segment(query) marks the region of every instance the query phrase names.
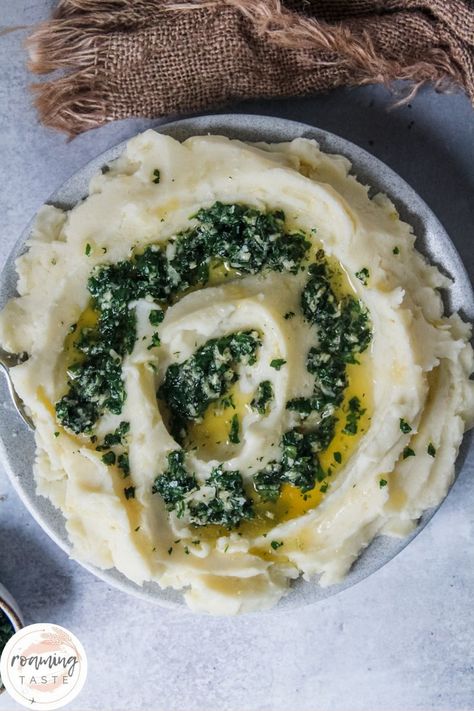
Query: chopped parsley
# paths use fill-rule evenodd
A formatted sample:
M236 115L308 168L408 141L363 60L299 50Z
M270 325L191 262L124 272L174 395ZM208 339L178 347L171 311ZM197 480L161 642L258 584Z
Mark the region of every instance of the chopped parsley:
M122 472L124 478L128 477L130 473L129 456L127 452L119 454L117 458L117 466Z
M379 487L382 488L386 486L387 486L388 483L386 479L382 478L379 481Z
M398 246L395 246L392 251L394 255L398 255L400 252L400 250Z
M188 504L191 522L195 525L199 526L211 524L220 525L229 529L237 527L242 520L254 518L254 514L252 502L246 495L241 474L237 471L224 471L221 465L213 470L204 485L213 489L214 493L212 498L205 502L191 499Z
M436 455L436 449L432 443L430 442L428 445L427 449L427 453L432 457L434 458Z
M284 545L283 541L273 540L272 540L270 544L272 549L275 550L276 550Z
M280 441L281 459L271 461L254 476L254 487L263 500L274 501L278 498L283 483L289 483L301 489L302 493L310 491L315 485L316 480L323 481L325 474L319 463L317 452L319 448L318 434L314 432L303 433L295 429L285 433Z
M270 404L274 397L273 386L270 380L264 380L258 386L255 395L250 404L251 408L263 416L267 414Z
M241 363L252 365L256 362L256 352L261 342L255 331L241 331L219 338L209 340L184 362L179 364L173 363L168 367L163 381L158 391L158 397L165 402L172 416L172 430L178 440L186 429L187 421L198 421L204 414L209 405L223 396L232 384L238 380L237 366Z
M400 418L400 429L402 433L407 434L411 432L412 431L412 427L402 418Z
M347 363L357 363L357 355L367 349L372 337L368 312L360 301L351 296L337 297L331 286L332 273L325 259L324 250L318 250L317 261L309 267L309 277L301 295L301 306L304 318L317 329L318 345L310 348L306 362L308 372L314 377L314 389L312 395L296 397L287 402L287 409L297 413L302 424L306 421L304 433L297 428L285 434L280 443L282 459L271 462L255 476L254 484L257 491L263 499L274 500L278 497L283 483L290 483L300 488L303 494L314 487L316 481L322 482L331 471L324 472L319 462L318 453L327 449L334 436L337 419L335 415L336 408L341 406L348 383L346 371ZM354 435L358 432L359 420L365 412L358 397L354 397L349 400L344 433ZM333 454L336 463L341 463L343 457L339 451ZM326 481L320 488L323 493L329 488Z
M416 455L415 451L411 448L407 446L403 450L403 454L402 452L403 459L405 459L412 456L416 456Z
M236 409L232 393L226 395L221 399L219 403L219 407L224 410L229 408Z
M361 281L364 286L367 286L369 277L370 275L369 271L365 266L355 273L355 276Z
M151 339L151 343L147 348L147 350L150 350L155 347L159 347L161 345L161 341L158 333L154 332L152 335Z
M53 433L55 438L59 437L60 436L60 432L56 431Z
M120 423L114 432L106 434L103 441L103 444L96 447L98 451L106 449L111 447L115 445L125 445L126 437L129 432L130 428L130 423L127 421L121 421Z
M273 359L270 363L270 367L274 368L275 370L279 371L283 365L285 365L287 361L284 359L278 358L280 359Z
M169 511L175 511L178 517L183 517L186 513L190 522L196 526L200 526L212 524L223 526L230 529L238 526L242 520L253 518L254 514L252 502L245 492L241 474L237 471L227 471L220 465L212 470L208 478L200 486L195 475L187 471L185 463L185 454L183 450L177 450L168 454L168 467L163 474L157 476L153 488L153 493L160 493ZM203 491L207 492L204 498L200 495Z
M239 444L240 442L239 431L240 433L240 426L238 414L234 414L231 420L231 425L229 435L229 441L233 444Z
M345 434L354 435L358 432L358 423L361 417L365 412L366 410L361 408L360 400L356 395L349 400L348 407L348 413L346 417L346 422L343 431Z
M161 178L160 170L158 169L154 169L153 174L153 183L158 184L160 183L160 176Z
M150 311L149 316L149 321L151 325L156 326L163 322L164 316L164 311L161 309L154 309Z
M176 450L168 454L167 460L168 464L167 469L160 475L156 476L151 493L159 493L163 499L168 511L176 510L178 517L184 515L184 499L186 495L193 491L197 490L198 486L197 481L194 474L189 474L184 464L185 452L182 450Z
M310 246L310 242L300 233L286 233L284 225L285 216L282 210L264 213L252 208L235 204L227 205L217 202L211 208L199 210L196 217L201 224L196 230L196 243L195 250L199 250L198 242L206 242L206 252L215 258L224 261L232 268L247 274L255 274L265 269L279 272L284 271L296 274Z
M306 320L317 327L319 343L319 353L328 360L336 359L346 363L355 363L357 354L363 352L368 346L372 337L369 319L367 311L360 301L349 295L338 300L330 284L330 271L325 261L320 261L311 265L309 269L309 279L302 292L301 303L303 314Z
M287 311L289 312L285 313L284 318L285 320L289 320L293 318L295 316L295 312L291 311Z
M84 252L86 256L90 256L92 249L92 248L90 243L86 243Z
M134 486L130 486L126 488L124 488L124 494L126 499L128 500L132 498L135 498L135 491L136 487Z
M112 451L107 451L101 458L103 463L109 466L115 464L116 460L116 454Z

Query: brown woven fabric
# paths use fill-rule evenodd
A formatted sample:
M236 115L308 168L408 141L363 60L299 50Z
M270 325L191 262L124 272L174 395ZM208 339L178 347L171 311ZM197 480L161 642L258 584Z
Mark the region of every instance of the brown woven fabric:
M72 135L113 120L134 116L157 117L212 108L236 99L304 95L338 86L409 80L414 90L428 80L439 88L460 85L474 102L474 4L469 0L60 0L53 18L37 28L28 41L31 70L39 74L65 69L59 76L35 86L37 106L43 123Z

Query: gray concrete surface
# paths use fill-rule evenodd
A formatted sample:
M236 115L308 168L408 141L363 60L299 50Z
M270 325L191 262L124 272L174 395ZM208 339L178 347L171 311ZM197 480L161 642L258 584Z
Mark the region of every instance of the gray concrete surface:
M297 611L231 619L202 618L163 610L109 588L68 558L47 537L21 505L4 473L0 471L0 579L19 600L28 622L49 621L64 625L79 635L89 656L89 676L83 691L70 709L189 711L314 711L318 710L391 711L474 708L474 652L473 633L474 547L473 543L474 461L472 455L444 505L420 536L390 564L354 588L317 605ZM460 95L439 95L426 89L406 108L390 111L391 96L383 89L370 87L313 98L232 105L231 110L281 116L303 121L333 131L365 147L398 171L425 199L445 225L472 276L474 272L473 226L474 222L474 117L467 99ZM25 70L22 43L26 30L0 35L0 265L29 218L58 185L97 153L150 125L144 120L124 121L89 133L71 142L39 125L27 89L30 78ZM53 3L43 0L0 0L0 27L29 24L45 17ZM6 694L0 697L0 711L19 708Z

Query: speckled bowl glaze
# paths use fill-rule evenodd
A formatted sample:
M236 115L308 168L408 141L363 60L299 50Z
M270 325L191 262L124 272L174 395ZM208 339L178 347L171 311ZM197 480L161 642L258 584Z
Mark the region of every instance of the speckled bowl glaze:
M404 180L383 163L361 148L340 137L305 124L264 116L230 114L190 118L159 126L156 130L182 141L191 135L218 134L247 141L281 142L300 137L317 139L323 151L345 155L353 164L352 172L365 184L371 186L371 193L384 192L393 200L402 219L412 225L417 238L417 248L453 280L452 286L444 292L447 313L460 309L465 319L474 320L474 297L471 285L458 253L441 224L427 205ZM63 516L48 500L36 494L32 468L35 448L33 435L22 422L9 402L6 384L2 382L0 386L0 401L4 403L5 415L0 418L0 450L13 485L30 512L52 539L67 553L71 553ZM375 539L357 560L342 583L326 588L319 587L316 581L297 580L279 604L277 610L283 610L313 603L333 595L352 586L373 573L399 553L423 528L433 516L436 508L424 512L417 528L409 537L402 539L381 536ZM181 592L170 589L162 590L156 583L146 583L141 588L114 569L103 571L88 565L82 564L94 574L108 583L128 593L164 606L186 610ZM89 180L103 165L117 157L126 146L124 141L100 155L78 172L51 196L49 203L65 208L70 208L87 194ZM15 245L0 278L0 308L15 294L16 280L14 265L16 257L24 251L24 243L30 234L31 223ZM456 476L461 468L473 438L465 436L457 462Z

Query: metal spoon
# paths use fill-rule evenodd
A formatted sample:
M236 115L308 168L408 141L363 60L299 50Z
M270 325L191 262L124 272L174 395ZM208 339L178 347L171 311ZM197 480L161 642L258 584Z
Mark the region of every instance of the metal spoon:
M25 406L23 402L16 392L14 388L10 373L10 368L20 364L28 359L28 353L16 354L10 353L0 348L0 368L2 368L5 374L10 395L17 412L21 418L30 429L34 430L34 425L31 419L26 413Z

